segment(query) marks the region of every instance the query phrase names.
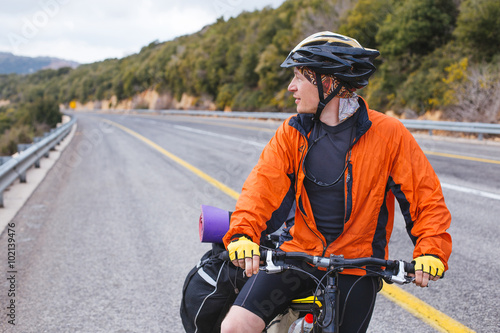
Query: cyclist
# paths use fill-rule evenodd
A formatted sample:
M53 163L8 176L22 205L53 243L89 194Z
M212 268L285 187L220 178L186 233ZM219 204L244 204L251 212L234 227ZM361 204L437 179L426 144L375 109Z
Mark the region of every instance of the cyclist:
M447 261L451 252L452 242L447 230L451 221L451 216L445 204L439 180L425 156L413 137L398 120L369 109L365 100L357 95L355 91L367 85L368 79L376 69L372 61L380 54L376 50L363 48L355 39L325 31L310 36L298 44L290 53L280 67L293 68L294 76L288 88L295 99L298 114L290 117L281 125L263 151L257 164L245 182L231 219L230 229L223 239L234 265L244 268L250 278L241 291L222 324L222 332L261 332L274 317L287 308L290 301L313 290L311 279L301 272L290 271L280 274L258 274L259 258L259 239L267 224L275 220L284 221L291 208L295 206L295 221L280 248L285 251L299 251L322 256L343 255L347 258L370 257L387 258L389 241L393 225L395 197L399 202L409 236L414 243L415 284L425 288L430 280L437 280L447 268ZM380 285L378 279L359 269L345 269L339 278L341 327L341 332L366 331ZM321 272L306 265L303 269L318 277ZM347 303L346 295L351 290Z

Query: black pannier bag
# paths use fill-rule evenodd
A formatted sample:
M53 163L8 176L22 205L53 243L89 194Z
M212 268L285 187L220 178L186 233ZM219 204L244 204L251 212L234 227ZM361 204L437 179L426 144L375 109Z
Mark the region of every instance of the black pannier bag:
M225 250L224 244L214 242L211 249L204 254L198 264L188 273L183 286L180 314L184 328L187 333L211 333L220 332L221 323L243 286L248 279L241 268L235 267L232 263L219 258L219 254ZM279 213L273 214L273 218L267 223L267 228L262 234L260 242L263 247L275 248L284 241L292 239L288 231L293 224L294 203L293 198L286 201ZM228 212L229 216L223 218L230 218L232 212Z
M220 327L221 323L235 299L236 299L237 293L241 289L248 278L243 276L243 270L233 265L218 258L218 255L225 250L223 244L213 244L211 249L204 254L200 261L189 273L186 278L183 288L182 299L180 309L180 313L183 325L187 333L211 333L220 332Z

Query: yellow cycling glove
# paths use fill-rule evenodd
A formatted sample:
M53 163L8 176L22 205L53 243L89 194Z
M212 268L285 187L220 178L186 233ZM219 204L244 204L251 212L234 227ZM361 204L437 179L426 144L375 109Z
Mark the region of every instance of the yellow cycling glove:
M237 238L227 245L227 249L229 252L229 256L231 261L238 259L251 258L255 255L260 256L259 245L258 245L245 236L240 236L242 237Z
M441 260L431 255L422 255L422 256L415 258L413 261L415 265L415 271L423 271L424 273L428 273L432 276L442 277L444 272L444 265Z

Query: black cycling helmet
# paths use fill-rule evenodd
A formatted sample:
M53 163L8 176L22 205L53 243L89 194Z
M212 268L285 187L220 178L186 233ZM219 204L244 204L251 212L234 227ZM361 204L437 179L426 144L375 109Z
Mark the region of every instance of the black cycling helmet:
M317 84L320 101L314 118L318 121L322 111L328 102L335 97L342 87L352 91L358 89L365 87L368 83L369 77L375 72L376 68L373 64L373 60L380 54L378 50L363 48L355 39L331 32L327 31L323 31L314 34L308 37L298 44L290 53L281 66L285 68L296 67L307 67L313 70L316 74L316 82L322 82L321 78L321 74L327 74L332 75L339 80L341 84L325 99L324 97L322 84Z
M327 31L323 31L312 35L308 37L298 44L290 53L281 66L285 68L303 66L308 67L321 74L329 74L333 75L341 81L349 89L358 89L362 88L368 84L368 78L375 72L376 68L373 64L373 60L380 54L378 50L363 48L355 39Z

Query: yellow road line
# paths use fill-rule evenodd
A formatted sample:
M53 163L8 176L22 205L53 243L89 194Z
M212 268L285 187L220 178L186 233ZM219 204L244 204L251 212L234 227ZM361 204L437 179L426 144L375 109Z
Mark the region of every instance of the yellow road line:
M424 151L425 154L439 156L451 158L467 160L496 164L500 164L500 161L496 160L480 158L466 156L453 154L436 152L430 151Z
M416 317L420 319L440 332L449 332L458 333L467 332L472 333L474 331L436 309L409 293L394 285L385 284L381 292L381 294Z
M441 332L452 332L456 333L467 332L475 332L427 304L411 294L393 285L384 284L384 287L381 292L383 295L404 309L434 328ZM143 136L117 123L107 120L103 120L119 128L137 138L195 174L201 178L236 200L237 200L240 194L183 160L169 152L157 144Z

